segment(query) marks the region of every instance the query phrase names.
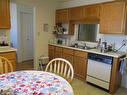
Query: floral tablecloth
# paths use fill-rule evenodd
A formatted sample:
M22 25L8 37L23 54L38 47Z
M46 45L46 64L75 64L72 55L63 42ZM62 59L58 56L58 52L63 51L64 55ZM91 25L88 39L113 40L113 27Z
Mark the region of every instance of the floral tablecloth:
M5 89L6 87L10 87L12 90L14 94L15 95L73 95L73 91L72 88L68 82L64 79L63 78L51 73L40 71L16 71L18 72L14 72L0 75L0 89Z

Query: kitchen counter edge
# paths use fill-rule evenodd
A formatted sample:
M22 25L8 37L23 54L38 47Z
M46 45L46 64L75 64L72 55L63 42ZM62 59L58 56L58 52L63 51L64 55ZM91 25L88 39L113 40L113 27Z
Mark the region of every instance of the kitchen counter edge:
M0 46L0 53L12 52L15 51L16 53L17 49L11 47L9 48L1 48Z
M126 53L122 52L120 53L122 54L119 54L111 52L104 53L92 50L92 49L87 50L83 49L76 48L63 45L53 44L48 44L51 45L61 47L70 49L82 51L90 53L94 53L103 55L108 56L119 58L120 57L126 55Z

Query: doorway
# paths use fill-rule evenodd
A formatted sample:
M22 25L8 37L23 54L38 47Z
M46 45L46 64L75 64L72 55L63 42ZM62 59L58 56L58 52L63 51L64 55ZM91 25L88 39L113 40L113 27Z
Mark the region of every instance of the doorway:
M34 32L34 24L35 20L34 22L35 14L34 16L35 11L33 7L29 6L19 5L17 5L13 3L11 3L11 25L10 36L11 46L17 49L17 63L21 63L26 62L27 65L30 62L34 63L34 36L35 35Z
M34 58L33 53L34 55L33 51L34 52L33 48L34 46L33 42L34 44L33 28L33 24L34 26L33 21L33 8L28 6L22 6L24 5L18 7L18 29L19 33L18 34L19 45L18 52L19 50L18 54L19 52L18 57L18 61L21 62L26 62L26 64L28 60L29 61L31 62L32 59L32 62Z
M26 61L33 60L33 14L32 13L24 12L20 12L20 23L21 29L20 27L21 33L21 42L22 56L21 54L22 58L22 61Z

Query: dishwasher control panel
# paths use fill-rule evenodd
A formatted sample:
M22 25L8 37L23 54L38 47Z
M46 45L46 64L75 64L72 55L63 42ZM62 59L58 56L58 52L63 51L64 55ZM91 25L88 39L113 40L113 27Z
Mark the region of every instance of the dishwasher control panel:
M88 55L88 59L95 60L93 61L103 62L103 63L112 65L113 61L113 57L102 55L93 53L89 53Z

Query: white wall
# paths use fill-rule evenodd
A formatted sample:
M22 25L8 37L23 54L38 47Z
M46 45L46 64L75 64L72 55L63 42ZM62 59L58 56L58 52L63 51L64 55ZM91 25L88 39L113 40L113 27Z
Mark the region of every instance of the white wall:
M11 23L10 36L10 41L13 45L13 47L17 49L18 47L17 33L18 32L17 27L17 5L13 3L11 3L10 6L10 11L11 19Z
M112 1L114 0L70 0L72 1L64 2L63 2L59 8L59 9L63 8L67 8L79 6L93 4L103 2ZM110 44L116 43L115 48L117 49L122 45L122 41L126 39L127 41L127 36L121 35L109 35L99 34L98 32L97 37L97 39L101 38L103 41L107 41L109 45ZM123 76L122 82L122 86L127 88L127 73L125 72ZM126 52L127 52L127 44L125 47L121 48L121 51ZM75 38L76 36L76 32L75 35L71 37L71 41L77 39Z
M35 48L34 54L35 64L35 68L39 67L38 66L38 57L39 59L40 55L45 54L43 55L48 55L48 43L49 39L53 38L52 31L53 31L53 27L55 24L55 10L59 4L60 3L56 1L58 0L12 0L10 1L18 5L23 5L28 6L26 5L34 7L35 11L35 27L34 31L35 30L34 34L35 38L34 43L35 41L34 50ZM45 23L49 25L48 28L49 31L48 32L44 32L43 29L43 24L45 24Z

